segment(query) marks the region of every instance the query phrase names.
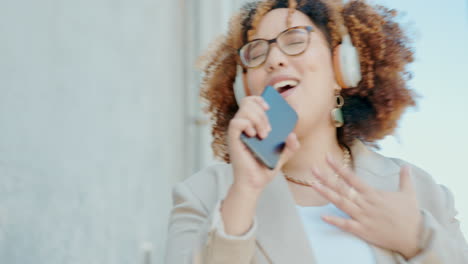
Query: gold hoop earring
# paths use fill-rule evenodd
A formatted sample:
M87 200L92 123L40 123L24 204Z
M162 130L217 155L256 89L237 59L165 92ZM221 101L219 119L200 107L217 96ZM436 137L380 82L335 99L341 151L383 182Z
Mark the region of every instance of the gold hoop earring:
M343 114L342 111L342 107L344 104L344 98L341 96L340 91L339 89L335 90L335 95L336 105L334 109L332 109L331 113L331 117L334 125L336 126L334 127L342 127L344 124Z

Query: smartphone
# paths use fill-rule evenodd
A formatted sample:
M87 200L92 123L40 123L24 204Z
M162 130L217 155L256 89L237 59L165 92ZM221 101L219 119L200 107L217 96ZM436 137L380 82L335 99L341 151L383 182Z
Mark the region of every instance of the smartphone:
M280 94L271 86L267 86L264 90L261 96L262 96L269 106L269 108L266 112L266 114L272 129L266 138L260 139L257 137L250 137L243 133L241 135L241 139L253 153L257 159L270 169L274 169L278 163L280 155L285 145L285 141L287 137L293 130L297 122L298 118L297 114L294 110Z

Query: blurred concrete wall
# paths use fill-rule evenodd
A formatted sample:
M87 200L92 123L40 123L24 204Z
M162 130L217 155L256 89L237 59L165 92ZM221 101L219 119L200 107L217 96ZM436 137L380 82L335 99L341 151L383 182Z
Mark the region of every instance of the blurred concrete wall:
M113 0L82 1L40 0L0 1L0 263L45 263L49 264L78 263L162 263L165 246L168 213L171 207L171 189L173 185L212 161L207 117L202 114L198 91L199 73L194 68L195 59L215 36L226 29L229 15L244 0L182 0L172 1L150 0L119 1Z
M185 68L185 36L184 1L135 0L131 1L99 0L64 1L60 0L28 1L0 1L0 263L48 263L160 263L164 249L167 215L171 204L170 189L174 182L184 177L186 112Z

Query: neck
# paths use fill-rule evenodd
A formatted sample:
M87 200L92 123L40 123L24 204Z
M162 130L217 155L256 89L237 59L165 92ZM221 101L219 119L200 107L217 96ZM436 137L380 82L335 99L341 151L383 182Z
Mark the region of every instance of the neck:
M301 146L282 168L284 173L293 177L303 179L310 179L312 177L311 169L314 167L326 175L332 175L333 172L325 160L328 153L334 160L340 164L342 163L344 156L343 151L337 140L335 127L332 131L324 128L325 131L315 130L315 133L310 133L306 136L299 139Z

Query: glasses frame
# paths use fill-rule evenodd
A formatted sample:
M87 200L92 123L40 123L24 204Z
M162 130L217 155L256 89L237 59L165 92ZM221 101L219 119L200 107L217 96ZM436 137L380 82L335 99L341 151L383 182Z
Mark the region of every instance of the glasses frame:
M263 65L266 61L268 57L270 50L271 50L270 45L273 43L277 43L277 39L287 32L297 29L306 29L308 33L313 32L314 30L312 26L308 25L304 26L299 26L291 27L279 33L275 38L271 39L264 39L260 38L250 41L245 44L240 48L237 50L240 61L244 67L249 68L257 68ZM267 51L265 57L265 59L259 65L253 66L249 66L245 64L241 54L242 54L242 50L248 45L251 43L259 40L268 42ZM308 34L306 46L306 48L300 52L296 54L289 54L284 51L281 47L280 45L277 45L280 51L289 56L296 56L300 55L305 52L309 44L310 40L310 34Z

